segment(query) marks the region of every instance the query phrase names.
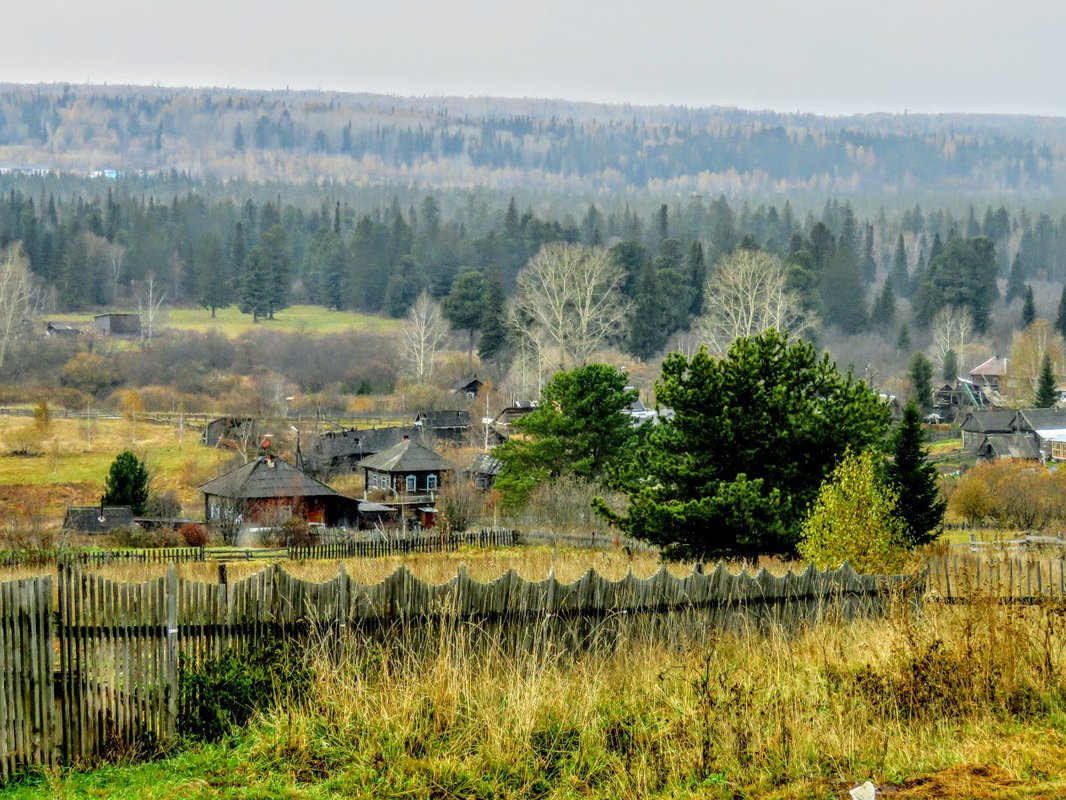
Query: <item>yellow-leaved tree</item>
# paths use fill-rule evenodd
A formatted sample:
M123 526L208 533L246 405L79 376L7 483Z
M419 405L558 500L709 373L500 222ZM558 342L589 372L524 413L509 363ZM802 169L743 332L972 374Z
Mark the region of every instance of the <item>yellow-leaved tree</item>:
M798 550L802 559L812 561L820 569L837 568L847 561L858 572L886 574L899 571L908 559L904 525L896 513L898 494L879 480L875 451L867 450L860 454L849 453L824 482L803 526Z

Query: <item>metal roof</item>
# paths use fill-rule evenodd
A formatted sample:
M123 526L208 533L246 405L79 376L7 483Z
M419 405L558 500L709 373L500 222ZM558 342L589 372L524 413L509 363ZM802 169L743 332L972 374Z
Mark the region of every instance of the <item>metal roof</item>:
M204 494L235 499L258 499L288 497L341 496L337 491L305 474L281 459L262 456L253 461L200 486L199 490Z
M412 440L407 439L385 450L360 461L358 467L384 472L425 472L444 471L452 469L452 465L442 457Z

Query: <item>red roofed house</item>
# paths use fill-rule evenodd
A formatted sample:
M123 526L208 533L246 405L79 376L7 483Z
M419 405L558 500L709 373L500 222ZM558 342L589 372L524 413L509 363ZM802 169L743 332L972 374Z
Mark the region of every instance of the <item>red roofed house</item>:
M978 386L997 392L1005 391L1009 364L1008 359L1004 358L992 357L973 369L969 374L971 381Z

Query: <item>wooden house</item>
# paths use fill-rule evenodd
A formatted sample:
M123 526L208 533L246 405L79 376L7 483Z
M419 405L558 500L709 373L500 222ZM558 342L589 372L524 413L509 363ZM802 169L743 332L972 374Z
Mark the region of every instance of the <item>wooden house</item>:
M464 410L446 410L442 411L423 411L418 413L413 424L423 433L423 443L427 435L442 439L459 440L470 428L472 423L469 412Z
M72 324L52 321L47 321L46 326L45 335L49 337L67 338L80 336L82 332L80 328Z
M1005 358L994 357L987 360L970 371L969 378L972 383L984 389L999 393L1005 391L1010 362Z
M106 313L94 316L94 328L100 334L113 336L136 337L141 335L141 322L139 314L131 313Z
M474 458L467 472L467 476L478 488L486 491L493 488L497 477L502 469L502 462L491 453L479 453Z
M389 448L408 438L421 438L421 428L414 426L399 426L395 427L367 429L349 429L325 432L313 438L302 450L302 464L310 474L320 477L325 477L359 470L359 463L366 458Z
M208 422L201 438L201 443L211 447L218 447L223 439L231 440L241 443L255 442L258 438L258 426L252 417L244 417L228 416L214 419Z
M478 377L476 373L469 378L461 380L455 385L455 393L459 394L468 399L475 399L478 395L484 384Z
M976 450L978 460L996 460L1003 459L1025 461L1040 460L1041 455L1034 438L1023 434L994 434L986 435Z
M265 455L198 487L204 495L205 518L210 522L234 521L240 523L272 522L287 515L297 515L310 522L321 523L331 527L356 525L358 521L358 502L340 494L325 484L305 474L286 462L271 455Z
M365 493L381 492L383 502L422 502L433 499L440 486L443 475L452 470L452 465L444 457L408 438L395 445L360 462L359 466L365 474Z
M989 434L1005 435L1017 432L1015 424L1018 412L1009 410L1003 411L972 411L966 415L961 425L962 441L964 449L977 449Z

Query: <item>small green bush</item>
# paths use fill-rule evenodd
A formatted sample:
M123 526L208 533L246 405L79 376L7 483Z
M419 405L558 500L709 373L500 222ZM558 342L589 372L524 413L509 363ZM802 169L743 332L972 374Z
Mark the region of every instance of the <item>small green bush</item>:
M280 694L286 693L291 697L301 697L311 685L311 673L293 644L274 639L258 645L250 651L239 656L230 650L218 657L195 663L183 657L179 664L178 729L181 736L200 741L219 741L247 723L257 711L269 708Z

